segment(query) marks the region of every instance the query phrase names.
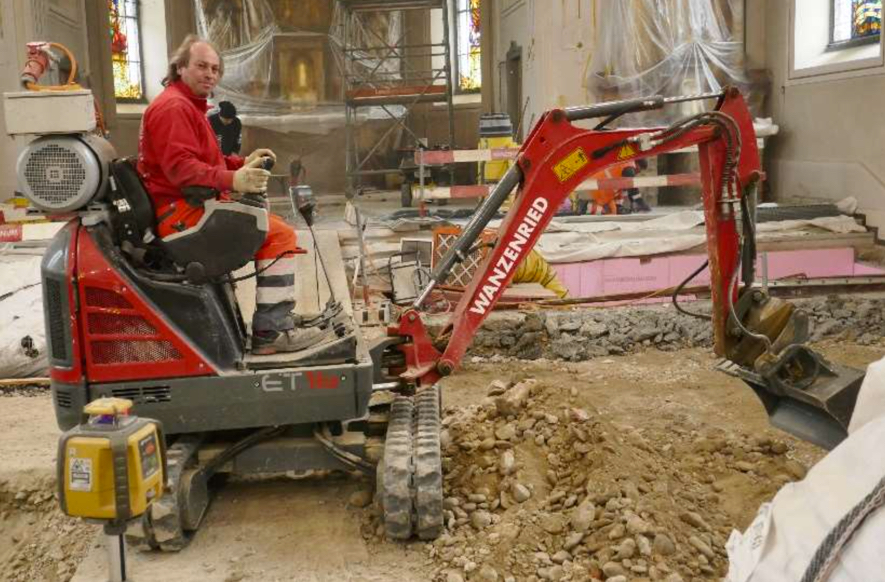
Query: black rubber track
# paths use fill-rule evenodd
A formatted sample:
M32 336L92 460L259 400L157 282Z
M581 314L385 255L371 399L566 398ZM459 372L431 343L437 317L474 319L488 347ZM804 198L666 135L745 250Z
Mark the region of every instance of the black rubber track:
M378 490L380 497L386 535L390 538L404 540L411 537L413 522L413 499L412 490L413 468L413 401L406 397L397 397L391 406L383 459L377 474Z
M415 402L414 411L414 485L416 520L415 531L421 540L434 540L442 533L444 524L443 507L443 486L440 444L440 399L438 385L419 390L414 397Z
M181 528L181 509L179 501L180 478L189 458L193 453L174 445L167 450L168 488L160 499L151 504L149 511L127 529L126 538L130 546L145 550L159 550L171 552L179 551L187 546L192 536Z

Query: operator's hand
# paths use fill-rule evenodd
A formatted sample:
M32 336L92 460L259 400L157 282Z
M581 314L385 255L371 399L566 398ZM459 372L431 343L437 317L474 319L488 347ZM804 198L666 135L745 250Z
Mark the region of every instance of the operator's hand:
M275 153L271 150L267 148L259 148L250 153L245 160L245 164L248 165L256 159L260 159L264 157L270 157L276 163L276 157Z
M263 156L257 156L234 173L233 184L233 190L242 193L262 193L266 191L270 172L261 168L263 161Z

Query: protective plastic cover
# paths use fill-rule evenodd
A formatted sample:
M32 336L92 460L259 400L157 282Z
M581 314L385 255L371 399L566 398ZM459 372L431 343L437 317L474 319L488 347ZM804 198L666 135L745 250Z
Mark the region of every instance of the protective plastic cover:
M344 107L341 98L341 79L343 75L345 14L336 1L327 9L322 1L287 8L281 1L277 14L268 0L240 0L236 9L226 2L194 0L198 34L212 41L222 53L225 67L224 76L216 89L214 101L230 100L235 103L244 122L281 131L294 130L320 134L344 124ZM377 68L394 76L402 73L391 68L397 60L379 61L378 57L386 53L381 49L385 44L396 45L403 37L401 12L353 13L347 22L348 34L356 46L378 48L353 55L352 59L369 72ZM285 70L287 75L313 75L324 87L294 95L281 76ZM314 25L299 29L293 22L307 22L307 16L314 22L331 21L328 31ZM386 114L365 109L360 118L379 117ZM305 55L316 55L318 50L323 56L323 60ZM303 66L306 73L299 71L298 66ZM296 77L291 84L301 83Z
M743 26L743 2L738 0L632 0L603 3L597 46L587 74L587 83L597 95L599 101L636 98L654 95L675 96L719 91L725 85L737 85L747 97L752 88L745 71L743 40L735 36L735 29ZM641 114L625 121L648 123L665 123L711 108L712 102L695 101Z

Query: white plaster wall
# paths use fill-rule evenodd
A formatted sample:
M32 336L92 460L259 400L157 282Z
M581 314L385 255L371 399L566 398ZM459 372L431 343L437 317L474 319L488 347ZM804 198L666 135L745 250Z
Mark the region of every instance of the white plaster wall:
M794 27L798 34L793 34L793 71L813 69L842 63L864 61L870 59L877 61L880 54L880 46L875 44L828 52L830 17L829 13L831 0L800 0L793 12ZM790 31L788 26L786 31L788 35Z
M526 133L541 113L551 108L586 104L594 100L584 84L585 70L591 57L596 35L597 16L594 11L599 3L592 0L498 0L494 19L497 31L494 59L496 110L503 110L506 103L506 81L503 76L507 53L513 41L522 47L522 88L523 106L528 99L525 119Z
M781 132L768 142L766 155L770 183L775 199L802 197L836 201L848 196L855 196L859 202L859 210L866 214L870 225L885 231L885 125L881 121L882 97L885 93L885 67L879 66L858 71L840 72L796 79L789 79L790 20L789 3L785 1L765 3L766 65L773 75L772 94L769 99L770 111Z
M16 53L17 48L14 21L14 13L12 3L0 0L0 92L18 91L18 79L19 65ZM0 107L0 202L11 198L16 187L15 164L18 148L13 140L6 135L6 126L2 107Z
M444 36L443 21L441 9L432 9L429 16L430 22L430 42L434 44L442 44ZM449 10L450 49L453 68L456 52L456 48L454 44L454 19L452 15L452 9ZM436 56L432 57L431 62L433 69L443 69L445 62L444 56L439 56L441 49L432 49ZM439 81L435 84L443 84L443 81ZM455 78L452 83L456 83Z

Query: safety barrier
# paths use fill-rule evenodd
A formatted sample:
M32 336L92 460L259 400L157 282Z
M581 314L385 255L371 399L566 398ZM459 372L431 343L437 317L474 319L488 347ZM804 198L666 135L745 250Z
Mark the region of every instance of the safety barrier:
M418 167L418 188L413 195L415 200L420 201L480 198L488 195L495 186L486 184L456 186L426 186L423 181L425 166L459 163L513 160L519 152L519 148L501 148L477 150L416 150L414 160ZM596 190L622 190L634 188L642 188L684 186L700 186L700 175L696 173L635 177L631 178L589 179L582 182L576 189L578 193Z

